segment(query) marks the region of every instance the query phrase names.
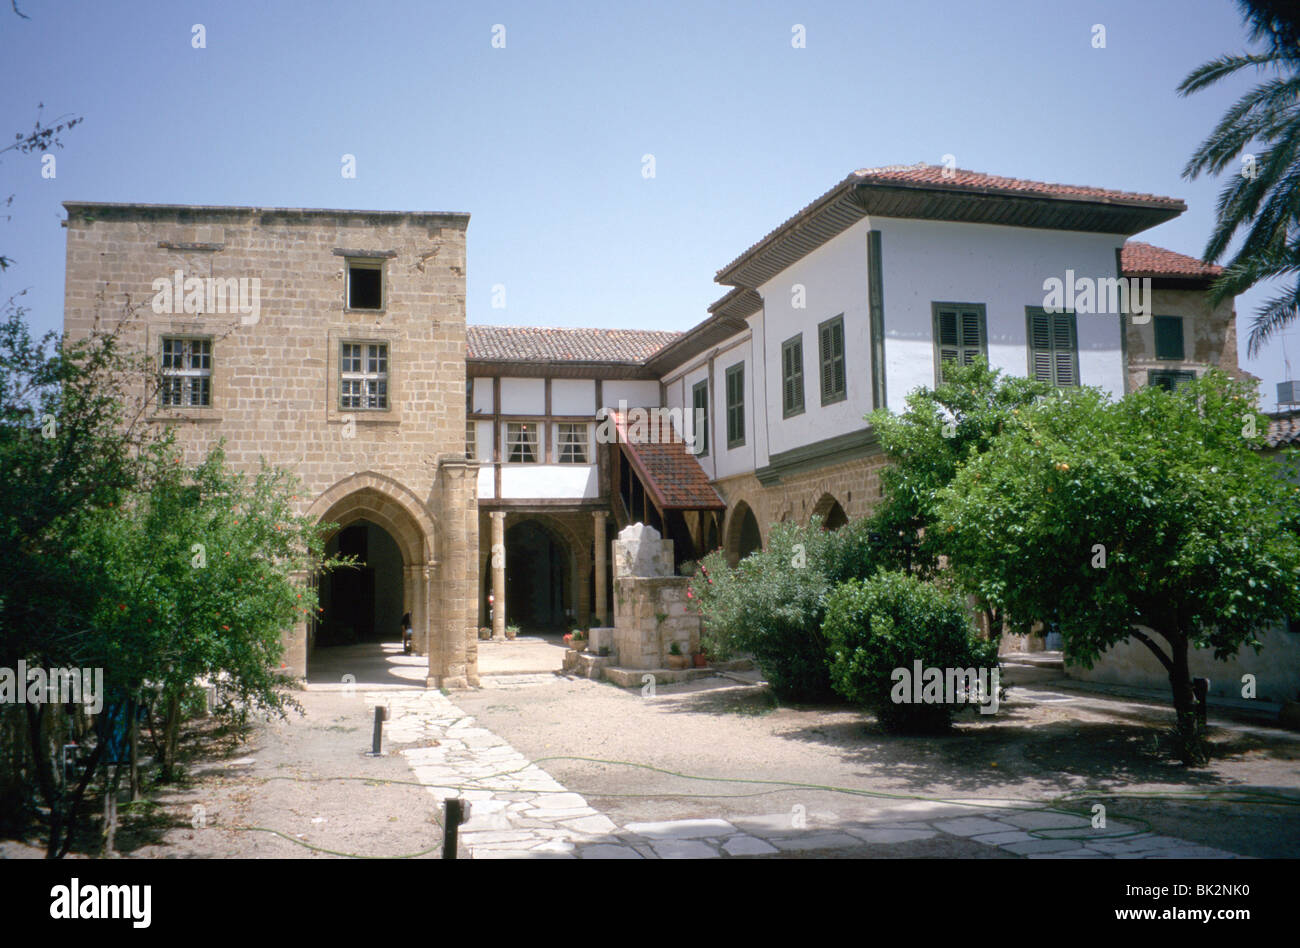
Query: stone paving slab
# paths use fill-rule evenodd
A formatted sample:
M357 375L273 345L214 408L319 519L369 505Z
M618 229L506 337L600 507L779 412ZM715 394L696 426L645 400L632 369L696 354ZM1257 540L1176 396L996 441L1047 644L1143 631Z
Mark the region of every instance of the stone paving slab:
M621 827L488 729L479 727L439 690L367 693L367 703L387 706L386 737L391 743L417 745L400 750L420 783L437 798L461 797L470 803L472 813L459 834L472 858L692 859L760 856L828 849L868 849L949 836L992 846L1025 858L1118 859L1239 858L1235 854L1183 840L1150 833L1134 836L1130 825L1118 823L1092 834L1088 818L1054 811L1024 801L982 800L890 801L865 819L841 820L835 813L791 813L630 823ZM551 675L502 675L491 686L525 687L555 680Z

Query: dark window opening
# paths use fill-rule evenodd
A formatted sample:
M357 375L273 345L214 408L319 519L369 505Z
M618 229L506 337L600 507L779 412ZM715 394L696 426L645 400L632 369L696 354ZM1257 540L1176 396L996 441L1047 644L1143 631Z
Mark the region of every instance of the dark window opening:
M378 267L353 264L349 266L348 277L348 308L377 310L382 308L382 270Z

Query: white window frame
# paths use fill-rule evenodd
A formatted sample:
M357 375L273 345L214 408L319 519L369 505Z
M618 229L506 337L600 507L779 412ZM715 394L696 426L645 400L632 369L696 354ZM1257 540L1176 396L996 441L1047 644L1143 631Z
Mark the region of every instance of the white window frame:
M212 406L212 337L165 335L160 339L160 378L159 403L162 408L204 408ZM168 352L169 348L179 343L179 351ZM179 364L168 364L178 358Z
M339 407L341 411L386 411L390 409L390 376L391 356L388 343L357 340L342 340L339 346Z
M476 456L477 452L477 421L469 420L466 425L466 454L467 460L477 460Z
M591 464L591 424L583 422L557 422L556 427L556 462L563 464ZM581 457L576 457L576 449L581 449Z
M533 421L506 421L504 428L504 459L506 463L519 464L536 464L541 463L540 423ZM516 448L529 448L532 457L514 457Z

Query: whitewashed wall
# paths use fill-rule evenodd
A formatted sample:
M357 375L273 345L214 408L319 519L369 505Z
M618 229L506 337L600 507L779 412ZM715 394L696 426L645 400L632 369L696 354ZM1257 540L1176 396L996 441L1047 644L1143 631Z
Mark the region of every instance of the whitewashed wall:
M1021 377L1029 373L1025 306L1043 306L1043 281L1052 276L1064 279L1068 268L1078 277L1111 278L1117 276L1115 251L1124 243L1121 236L960 223L873 218L850 231L862 230L856 243L865 259L865 230L878 229L882 234L882 248L888 407L896 413L904 408L905 395L920 386L934 386L935 376L931 302L985 303L990 365ZM1077 315L1080 381L1122 395L1124 372L1119 316ZM865 301L865 275L861 287Z

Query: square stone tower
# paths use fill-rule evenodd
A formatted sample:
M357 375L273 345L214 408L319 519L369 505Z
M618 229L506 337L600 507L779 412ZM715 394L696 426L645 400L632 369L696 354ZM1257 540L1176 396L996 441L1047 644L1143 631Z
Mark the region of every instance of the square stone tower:
M152 358L158 392L148 400L150 422L173 428L190 464L223 438L230 463L253 472L263 460L296 473L303 483L299 510L323 522L381 528L389 537L385 589L411 614L417 648L428 655L428 685L460 688L477 682L476 588L477 512L473 468L465 460L466 242L468 214L129 204L68 203L65 329L72 338L121 325L124 342ZM286 636L286 671L305 676L316 625L302 624ZM400 555L400 587L391 579Z

